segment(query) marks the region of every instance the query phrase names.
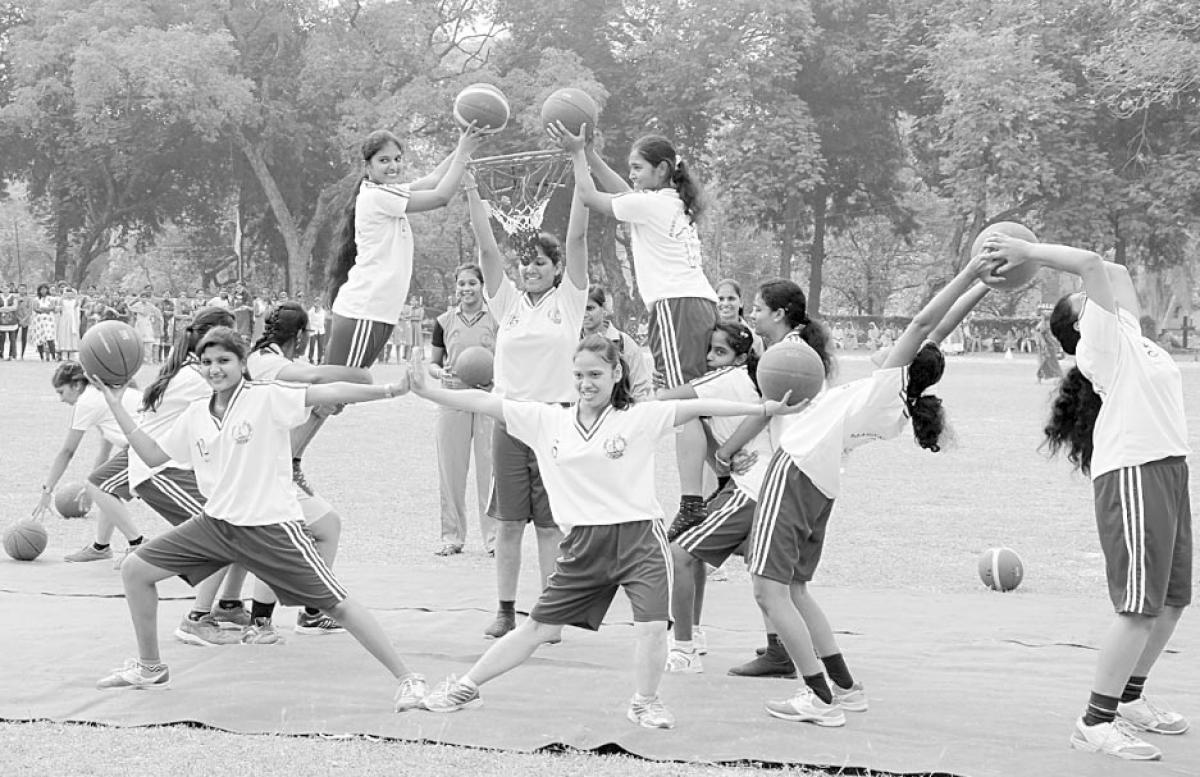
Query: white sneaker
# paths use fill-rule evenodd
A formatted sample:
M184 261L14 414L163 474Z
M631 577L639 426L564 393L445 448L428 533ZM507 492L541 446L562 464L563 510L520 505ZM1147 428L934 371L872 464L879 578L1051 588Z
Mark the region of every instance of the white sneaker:
M867 695L861 682L855 681L850 688L844 689L840 687L835 683L830 683L834 702L846 712L866 712L869 707Z
M690 652L678 649L671 649L668 654L665 671L671 673L703 673L703 667L699 652L695 650Z
M672 729L676 722L675 716L666 707L658 696L654 697L643 702L639 702L635 696L631 701L627 713L627 719L641 727L650 728Z
M1134 701L1118 704L1117 713L1119 718L1141 731L1166 735L1177 735L1185 733L1190 727L1189 721L1180 714L1166 707L1160 702L1154 702L1143 696Z
M429 692L427 681L423 675L412 673L403 678L398 686L394 699L394 708L396 712L402 712L412 709L419 708Z
M706 633L698 627L693 629L693 641L695 652L699 655L708 655L708 649Z
M1076 722L1074 730L1070 738L1070 744L1072 748L1086 752L1096 752L1127 760L1159 760L1162 752L1156 747L1136 737L1129 726L1120 720L1089 726L1085 725L1081 717Z
M765 705L766 711L772 716L786 720L798 722L806 722L826 727L835 727L844 726L846 721L844 711L835 703L826 703L816 697L807 685L802 685L791 699L779 701L767 701Z

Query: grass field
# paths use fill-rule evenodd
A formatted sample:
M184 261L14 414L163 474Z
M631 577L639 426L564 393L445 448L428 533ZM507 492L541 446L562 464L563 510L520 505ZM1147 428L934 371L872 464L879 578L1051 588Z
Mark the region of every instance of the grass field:
M1016 549L1025 563L1026 579L1016 595L1081 594L1102 598L1104 578L1086 480L1037 451L1052 386L1037 384L1033 358L953 357L938 393L943 397L956 432L957 445L936 455L920 450L909 438L863 448L845 462L844 493L835 510L818 584L861 589L899 588L936 594L983 590L974 570L979 552L1002 544ZM115 729L41 723L0 723L0 753L6 754L5 775L128 775L141 773L218 775L249 767L258 774L474 774L702 775L708 777L748 773L746 768L703 765L655 764L617 756L501 753L410 743L244 736L195 728ZM465 555L442 560L431 555L439 547L437 476L433 450L433 407L411 396L352 408L328 424L305 460L308 478L344 515L341 558L365 564L401 564L418 569L457 565L483 567L492 565L472 534ZM0 363L0 392L5 418L0 475L0 524L26 516L37 502L38 488L65 435L69 413L48 384L52 366L30 361ZM92 522L49 519L50 554L62 555L90 540ZM1200 363L1181 361L1193 446L1200 428ZM678 496L669 440L659 461L660 498L669 512ZM95 440L86 440L64 480L82 480L94 462ZM841 359L841 380L865 376L871 366L860 354ZM152 535L166 526L141 505L134 507L139 523ZM728 586L746 584L740 562L730 562ZM394 377L399 367L376 367L378 380ZM5 564L0 575L14 574L19 568ZM128 623L113 623L113 629L129 631ZM9 630L1 640L18 638ZM143 383L153 374L144 368Z

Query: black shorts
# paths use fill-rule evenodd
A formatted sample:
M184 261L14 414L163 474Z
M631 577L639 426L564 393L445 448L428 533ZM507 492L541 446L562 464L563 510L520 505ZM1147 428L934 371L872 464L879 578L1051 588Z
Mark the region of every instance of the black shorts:
M122 449L104 463L91 472L88 477L88 482L95 486L101 491L116 497L123 501L132 501L133 495L129 487L128 464L128 449Z
M137 485L134 489L135 494L145 503L172 525L176 526L203 512L206 499L199 490L194 471L185 469L169 467L151 475L149 479Z
M717 320L715 303L705 298L686 297L656 300L651 307L648 329L648 341L654 360L655 368L663 377L668 388L673 388L699 377L708 371L707 358L712 332Z
M732 480L708 502L708 517L701 523L684 532L676 540L676 544L696 558L714 567L720 567L731 555L740 552L750 535L757 503L748 496Z
M530 613L530 618L536 622L555 625L571 625L595 631L599 628L619 587L624 588L631 603L635 622L669 622L673 567L665 533L660 521L647 520L611 525L573 527L560 545L560 554L546 588Z
M538 527L556 527L545 487L542 481L536 456L530 447L508 433L504 423L497 421L493 427L492 446L493 487L488 512L489 516L500 521L531 522Z
M792 461L787 452L780 448L773 456L764 479L754 520L747 562L750 573L784 584L811 582L821 556L826 531L833 504Z
M323 364L327 364L365 368L371 366L382 351L395 325L375 321L349 318L334 314L328 336Z

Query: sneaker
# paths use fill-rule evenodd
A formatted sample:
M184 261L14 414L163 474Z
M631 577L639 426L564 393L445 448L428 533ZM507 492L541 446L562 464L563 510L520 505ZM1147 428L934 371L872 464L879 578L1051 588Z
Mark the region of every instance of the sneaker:
M779 677L791 679L795 679L797 675L794 663L785 653L774 653L768 650L747 663L736 666L728 670L728 675L748 677Z
M294 484L310 497L315 496L315 492L308 483L298 461L293 461L292 472L292 479Z
M678 649L673 649L668 652L665 671L671 673L703 673L703 665L698 651L686 651Z
M708 654L708 650L706 634L703 630L697 627L693 629L693 643L696 654L703 656Z
M1154 702L1143 696L1134 701L1118 705L1117 714L1122 720L1141 731L1166 735L1179 735L1188 731L1190 724L1186 718L1164 706L1159 702Z
M220 628L240 631L251 625L251 616L243 604L232 608L225 608L218 605L210 614L213 621Z
M240 640L242 644L255 645L268 645L279 644L283 641L270 619L259 617L242 629Z
M121 668L117 669L97 682L97 688L102 690L111 689L127 689L150 690L168 688L170 683L169 670L165 664L160 664L157 669L152 671L148 669L139 661L130 658Z
M87 562L110 559L113 555L111 546L101 550L97 550L92 543L89 543L77 551L64 556L65 562Z
M667 532L668 541L673 541L689 529L703 522L707 517L707 509L703 504L687 511L681 508L672 521Z
M836 703L826 703L816 697L809 686L803 685L792 698L780 701L766 701L765 708L770 715L781 719L798 722L806 722L825 727L839 727L845 725L845 713Z
M201 647L220 646L241 643L241 633L223 630L213 621L211 613L197 620L193 620L186 616L182 620L174 633L175 638L187 644Z
M429 693L428 685L423 675L412 673L401 680L394 698L394 711L399 712L419 708Z
M434 555L443 557L461 554L463 550L463 546L457 544L447 543L438 550Z
M491 625L483 632L486 639L499 639L516 628L515 614L498 611L495 619Z
M639 702L636 696L631 700L627 713L628 720L642 727L650 728L672 729L675 725L675 717L666 707L658 696L653 697L643 702Z
M420 705L424 709L434 712L447 713L477 707L483 703L478 688L469 686L457 680L455 676L451 675L434 690L424 697Z
M1072 748L1086 752L1097 752L1126 760L1159 760L1162 752L1156 747L1136 737L1131 727L1121 720L1089 726L1085 725L1082 718L1078 718L1069 742Z
M113 567L114 570L120 570L122 567L126 559L135 552L138 546L129 546L121 553L114 556Z
M835 683L831 683L831 686L834 702L846 712L867 712L869 707L867 695L861 682L855 681L850 688L841 688Z
M297 616L297 622L293 632L302 635L329 635L345 633L345 629L333 619L323 613L319 613L315 615L310 615L301 609Z

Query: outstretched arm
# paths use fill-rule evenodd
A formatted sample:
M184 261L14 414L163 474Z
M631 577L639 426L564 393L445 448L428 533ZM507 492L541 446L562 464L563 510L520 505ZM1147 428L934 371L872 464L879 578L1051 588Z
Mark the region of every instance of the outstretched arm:
M469 160L482 141L482 134L472 125L461 132L458 144L449 163L436 185L431 189L410 190L410 195L406 210L411 213L433 210L447 205L455 193Z
M438 165L428 174L412 182L409 186L411 191L428 190L433 190L445 175L453 161L455 153L453 152L440 161Z
M983 251L973 257L952 280L943 287L914 317L885 358L882 367L889 368L911 364L918 351L951 309L952 305L962 297L975 279L986 274L994 263L993 259L987 258ZM964 317L970 308L960 311Z
M551 138L571 154L574 174L575 197L583 202L588 207L610 216L614 215L611 203L613 195L598 190L589 169L585 139L587 126L582 124L579 135L572 135L559 121L557 124L548 126L547 131Z
M363 384L373 384L373 377L369 371L361 368L336 365L308 365L293 363L282 368L278 374L277 378L283 381L312 384L325 384L337 382L343 382Z
M503 258L491 228L488 207L479 195L477 184L472 174L468 172L466 176L465 185L470 222L478 250L481 270L484 277L485 292L490 296L495 295L504 279Z
M588 165L591 169L591 173L597 182L598 186L602 191L610 193L624 193L632 190L627 180L612 170L596 151L593 144L589 143L586 148Z
M430 385L426 379L426 370L423 357L418 350L409 366L409 381L414 394L443 406L455 409L485 414L498 421L503 421L503 401L500 396L476 389L452 390Z
M760 403L742 402L720 399L706 399L680 400L677 405L675 425L679 426L702 417L735 416L758 416L764 418L798 413L808 405L809 400L803 400L791 405L785 403L790 393L781 401L765 399Z
M305 406L352 404L391 398L405 394L409 391L408 376L403 376L402 380L397 383L374 385L366 385L357 383L339 382L314 385L309 386L305 392Z
M980 281L973 286L955 302L946 315L930 334L928 339L939 344L960 324L970 312L987 294L990 288Z
M565 248L565 273L567 278L576 288L587 289L588 283L587 265L588 258L587 234L589 219L588 211L577 193L572 199Z
M1139 317L1140 308L1132 281L1124 267L1106 262L1096 253L1083 249L1057 244L1031 243L1002 234L990 234L984 243L983 249L992 259L1004 262L997 270L1026 261L1033 261L1053 269L1080 276L1088 300L1113 313L1118 306Z

